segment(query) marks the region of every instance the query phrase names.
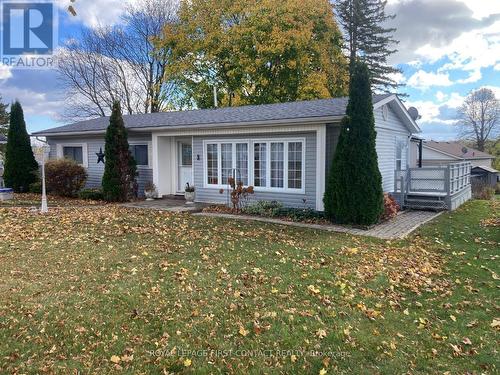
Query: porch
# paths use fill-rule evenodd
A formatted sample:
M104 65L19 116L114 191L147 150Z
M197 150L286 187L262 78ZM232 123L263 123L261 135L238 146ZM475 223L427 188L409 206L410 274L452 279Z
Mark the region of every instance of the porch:
M433 167L411 168L404 170L396 170L395 175L394 196L398 202L403 208L412 209L437 210L454 210L471 198L471 162L463 162L439 167Z

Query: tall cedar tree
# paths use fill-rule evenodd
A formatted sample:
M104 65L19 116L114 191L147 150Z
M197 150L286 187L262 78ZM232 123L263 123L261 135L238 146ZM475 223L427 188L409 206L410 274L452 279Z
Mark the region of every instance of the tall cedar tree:
M128 137L122 116L121 108L119 102L115 102L113 105L110 123L107 129L105 137L105 168L102 180L102 187L105 200L112 202L123 202L132 198L137 192L136 174L137 174L135 161L129 149Z
M355 62L353 68L350 83L349 102L347 108L347 113L343 120L339 140L328 179L324 200L326 214L329 219L335 222L348 224L365 225L375 224L380 218L383 211L383 199L382 180L378 165L378 159L376 151L376 134L370 83L370 77L368 68L365 63Z
M330 0L184 0L180 2L179 21L176 25L166 25L163 38L158 41L158 48L172 52L173 63L168 67L173 75L177 76L190 104L195 103L199 108L214 107L213 86L217 87L219 106L234 106L250 104L262 104L342 96L347 93L348 75L348 63L342 53L342 35L335 19Z
M28 192L29 185L37 181L38 164L35 159L31 146L30 138L27 132L22 106L17 100L11 107L9 128L7 136L7 143L5 157L4 181L6 186L13 188L15 192Z
M360 59L367 64L371 74L373 85L385 91L396 89L401 86L391 76L391 74L400 73L400 69L391 66L387 64L387 58L398 50L392 49L390 45L395 45L400 42L393 38L393 33L397 30L394 28L387 28L383 26L389 20L393 19L396 15L385 15L385 8L388 0L338 0L336 3L336 11L339 22L343 29L345 42L351 64Z

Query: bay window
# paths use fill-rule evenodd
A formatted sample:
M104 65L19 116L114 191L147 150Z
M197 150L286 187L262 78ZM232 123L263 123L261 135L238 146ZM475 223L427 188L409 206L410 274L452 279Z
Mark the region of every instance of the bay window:
M229 177L235 177L236 182L242 182L244 186L253 185L259 191L278 191L304 193L304 183L305 173L304 167L305 154L305 139L265 140L256 139L254 140L226 141L205 141L204 145L205 161L205 185L220 188L227 187Z

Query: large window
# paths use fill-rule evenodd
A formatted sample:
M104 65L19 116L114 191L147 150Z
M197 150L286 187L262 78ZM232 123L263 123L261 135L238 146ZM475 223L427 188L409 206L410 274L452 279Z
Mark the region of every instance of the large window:
M130 151L136 162L137 166L148 166L149 164L148 151L148 145L146 144L132 144L134 145L130 145Z
M69 159L73 160L77 163L81 165L83 164L83 147L81 146L64 146L63 149L63 157Z
M304 140L289 139L291 140L259 140L237 141L211 141L205 143L205 182L206 186L222 187L227 186L229 177L235 176L237 182L242 182L245 186L252 185L258 190L298 192L303 194L305 173L304 168Z

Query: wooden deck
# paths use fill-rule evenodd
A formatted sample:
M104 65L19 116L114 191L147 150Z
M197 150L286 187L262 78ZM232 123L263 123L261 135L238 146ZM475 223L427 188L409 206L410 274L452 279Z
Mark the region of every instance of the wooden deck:
M407 208L416 209L455 210L462 204L471 198L471 164L467 162L448 165L441 167L410 168L406 170L395 170L395 178L394 195L402 207Z

